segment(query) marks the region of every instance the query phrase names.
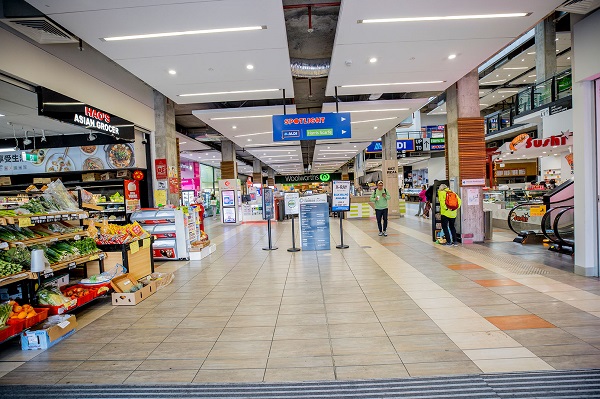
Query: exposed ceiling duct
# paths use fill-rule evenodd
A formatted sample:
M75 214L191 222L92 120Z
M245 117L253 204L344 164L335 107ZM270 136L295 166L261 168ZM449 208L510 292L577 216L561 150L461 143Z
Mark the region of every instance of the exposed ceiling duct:
M291 58L291 68L292 76L300 78L314 78L327 77L329 73L330 65L330 59L305 59Z
M558 7L557 10L576 14L580 14L584 15L589 13L600 7L600 0L570 0L565 2L562 6Z

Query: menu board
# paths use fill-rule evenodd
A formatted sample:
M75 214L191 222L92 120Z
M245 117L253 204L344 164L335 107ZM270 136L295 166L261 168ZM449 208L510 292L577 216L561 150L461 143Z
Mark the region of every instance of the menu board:
M25 153L37 155L37 161L23 161L22 151L7 152L0 154L0 174L30 174L84 171L95 171L135 167L135 158L133 144L123 143L122 144L94 145L75 147L29 150Z
M273 208L274 204L273 189L268 188L264 188L266 189L263 189L263 198L262 196L263 202L263 220L269 220L273 218Z
M300 224L301 242L302 250L306 251L323 250L330 250L330 244L329 211L329 206L327 202L309 203L300 203Z

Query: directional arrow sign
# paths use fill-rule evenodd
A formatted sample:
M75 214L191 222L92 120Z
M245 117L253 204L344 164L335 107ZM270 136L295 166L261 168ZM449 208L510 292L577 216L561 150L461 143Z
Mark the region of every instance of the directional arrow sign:
M272 119L273 125L273 141L285 141L308 140L351 138L351 124L350 113L322 113L318 114L274 115Z

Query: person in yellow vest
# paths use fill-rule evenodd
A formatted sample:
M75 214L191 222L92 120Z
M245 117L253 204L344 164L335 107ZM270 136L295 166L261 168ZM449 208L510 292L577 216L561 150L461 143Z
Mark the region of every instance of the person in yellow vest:
M457 216L457 211L460 207L462 202L458 195L448 188L446 184L441 184L438 189L438 197L440 205L442 230L443 229L446 240L445 246L458 246L456 229L455 226L455 220Z

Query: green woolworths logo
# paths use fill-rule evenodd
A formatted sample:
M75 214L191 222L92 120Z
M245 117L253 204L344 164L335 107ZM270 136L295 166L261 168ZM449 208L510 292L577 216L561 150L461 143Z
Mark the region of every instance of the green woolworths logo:
M328 174L321 174L319 177L322 182L326 182L330 180L330 175Z

